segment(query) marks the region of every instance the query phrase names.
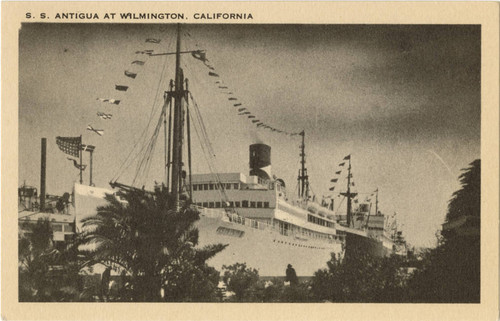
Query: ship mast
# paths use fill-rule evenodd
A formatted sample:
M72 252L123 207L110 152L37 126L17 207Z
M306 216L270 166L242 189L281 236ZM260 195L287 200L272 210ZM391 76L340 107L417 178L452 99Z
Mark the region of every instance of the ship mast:
M301 152L300 154L301 158L301 169L299 170L298 181L299 182L298 195L299 199L307 200L309 196L309 188L307 170L305 167L305 131L303 130L300 134L302 137L302 142L300 146Z
M342 195L347 197L347 226L351 228L351 219L352 203L352 199L358 194L356 193L351 193L351 188L350 190L351 184L351 155L349 155L348 158L349 165L348 166L347 187L347 192L345 193L339 193Z
M169 185L171 189L171 192L174 197L176 204L179 204L179 199L182 189L182 161L183 129L184 113L183 106L184 90L183 86L184 82L183 72L180 66L180 49L181 45L180 24L178 24L177 29L176 61L175 78L174 88L172 95L174 98L173 132L173 138L171 170L172 170L171 181Z

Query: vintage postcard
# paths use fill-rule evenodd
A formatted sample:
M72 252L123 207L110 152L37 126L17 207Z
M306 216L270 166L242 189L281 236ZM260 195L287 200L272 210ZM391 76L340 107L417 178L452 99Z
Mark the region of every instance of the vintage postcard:
M9 320L59 319L290 320L443 320L493 320L498 318L499 9L497 3L320 2L2 2L2 318Z

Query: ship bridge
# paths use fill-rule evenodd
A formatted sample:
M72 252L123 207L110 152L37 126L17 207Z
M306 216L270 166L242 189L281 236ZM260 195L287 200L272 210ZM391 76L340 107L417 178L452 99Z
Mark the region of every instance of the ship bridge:
M253 218L268 222L273 216L273 212L276 207L277 193L281 193L281 185L275 181L267 180L261 177L254 175L247 176L242 173L220 173L216 174L192 174L193 203L197 205L206 208L234 208L243 217Z

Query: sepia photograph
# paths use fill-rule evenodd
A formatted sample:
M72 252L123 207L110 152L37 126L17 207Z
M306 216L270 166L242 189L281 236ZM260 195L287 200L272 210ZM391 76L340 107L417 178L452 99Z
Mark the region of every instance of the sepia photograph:
M19 243L20 301L85 301L352 302L480 302L480 25L196 25L54 24L24 23L19 33Z
M117 22L109 22L102 12L74 10L40 13L30 8L15 31L17 44L17 99L12 102L18 119L3 120L15 123L17 158L8 189L17 188L17 234L15 301L19 303L68 302L100 307L146 303L213 303L216 310L243 306L250 309L260 303L274 303L266 307L320 307L330 312L350 304L445 304L479 306L493 298L485 296L486 254L498 265L498 254L485 247L484 225L498 228L498 218L491 222L492 203L486 204L483 160L489 147L485 134L484 81L484 27L479 23L343 23L253 22L259 16L252 10L205 11L153 10L115 12Z

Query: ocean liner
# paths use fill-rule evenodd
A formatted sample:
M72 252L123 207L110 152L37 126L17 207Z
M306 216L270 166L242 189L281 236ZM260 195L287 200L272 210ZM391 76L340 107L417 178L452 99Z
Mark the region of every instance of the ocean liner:
M220 173L213 171L207 174L192 174L191 169L191 130L190 117L194 104L188 104L192 96L181 67L181 54L190 53L199 58L205 54L199 51L180 51L181 34L179 24L177 34L177 44L175 53L176 66L174 79L165 93L162 111L155 130L155 142L163 125L165 142L164 155L164 183L156 184L155 188L165 189L174 196L178 204L190 200L201 214L198 223L200 246L216 243L229 244L224 250L207 262L218 269L237 262L256 268L261 276L282 276L288 264L292 264L299 276L312 276L318 269L326 267L326 262L331 259L332 254L340 258L363 250L375 255L387 255L395 250L394 239L386 234L386 219L377 209L374 215L370 215L371 208L365 203L359 203L356 208L351 208L356 196L350 189L350 155L347 190L343 195L347 200L347 209L343 215L334 209L333 203L317 203L310 190L305 159L305 132L296 133L302 140L300 151L301 166L298 177L298 193L293 195L287 192L285 181L276 176L271 167L271 147L262 143L249 145L249 173ZM75 219L76 231L81 228L80 221L84 218L95 214L97 206L105 204L104 197L106 193L116 193L121 189L134 189L138 188L111 180L110 184L113 189L84 185L81 178L83 145L80 138L80 182L74 185L72 209Z

